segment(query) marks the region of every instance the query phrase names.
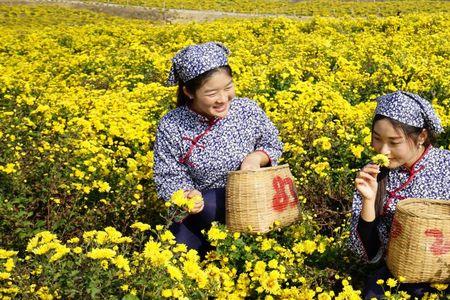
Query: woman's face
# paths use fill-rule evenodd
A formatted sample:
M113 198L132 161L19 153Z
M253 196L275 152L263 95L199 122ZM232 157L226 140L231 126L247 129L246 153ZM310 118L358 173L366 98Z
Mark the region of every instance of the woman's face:
M410 138L406 136L402 130L394 127L390 121L386 119L382 119L375 122L372 134L372 145L376 152L384 154L389 158L390 162L389 168L392 169L397 168L401 166L410 167L419 159L422 154L424 149L421 145L426 137L426 132L424 131L419 135L417 144Z
M228 112L231 100L235 97L235 92L232 77L224 70L219 70L206 79L202 86L196 91L194 95L190 95L185 89L185 93L190 97L193 98L191 109L200 114L209 117L218 117L222 118L226 116Z

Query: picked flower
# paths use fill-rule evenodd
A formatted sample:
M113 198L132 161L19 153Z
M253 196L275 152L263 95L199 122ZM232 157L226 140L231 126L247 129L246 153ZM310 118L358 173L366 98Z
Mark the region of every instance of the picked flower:
M200 195L189 198L185 197L184 192L183 190L179 190L175 192L174 192L171 197L170 202L171 203L181 208L185 208L189 213L193 209L196 203L202 200L202 198Z
M198 195L190 198L187 198L184 191L181 189L172 194L170 200L166 202L166 205L169 209L169 216L168 218L176 222L180 222L187 217L194 207L196 203L202 201L202 196Z
M374 156L371 159L372 162L380 166L381 167L388 167L390 163L389 160L389 159L386 155L382 154L378 154Z

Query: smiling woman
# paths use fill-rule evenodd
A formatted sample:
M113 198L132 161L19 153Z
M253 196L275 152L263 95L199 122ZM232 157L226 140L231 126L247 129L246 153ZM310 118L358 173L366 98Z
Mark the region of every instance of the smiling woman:
M191 101L191 109L199 114L210 117L225 117L228 112L230 102L235 96L234 86L231 75L231 68L227 66L225 67L221 67L207 72L203 76L202 84L199 88L195 90L187 86L183 86L181 93L189 97L189 99L195 99L195 101Z
M228 63L228 49L221 44L211 42L203 44L190 46L183 49L172 59L173 63L168 83L173 85L178 84L178 95L177 108L165 115L159 123L154 150L154 177L160 197L166 200L177 190L183 189L188 199L202 194L203 200L198 202L185 220L180 223L175 223L170 227L178 243L185 243L189 248L198 249L203 256L211 246L200 232L208 229L213 221L225 222L225 186L228 172L238 170L254 170L267 165L276 165L282 151L282 145L278 138L278 131L262 110L254 101L244 98L236 98L232 76L232 71Z

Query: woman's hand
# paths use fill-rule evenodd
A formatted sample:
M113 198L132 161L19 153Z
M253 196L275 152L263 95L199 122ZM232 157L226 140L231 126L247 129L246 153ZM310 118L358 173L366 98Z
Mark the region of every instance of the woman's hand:
M359 172L355 180L355 184L356 188L361 194L363 199L362 200L361 218L367 222L371 222L375 220L376 216L375 205L377 191L378 187L377 176L380 171L380 167L375 164L368 164Z
M380 172L380 167L375 164L367 164L362 170L358 172L355 182L356 189L360 192L362 196L365 201L373 202L374 204L378 187L377 176Z
M264 152L260 151L256 151L247 155L241 164L240 170L256 170L263 166L267 165L270 162L268 157Z
M199 213L203 210L204 206L204 202L205 201L201 200L196 202L194 208L188 213L192 214L196 214ZM194 190L186 191L185 192L185 197L188 198L192 198L199 195L202 200L202 195L201 192L195 189Z

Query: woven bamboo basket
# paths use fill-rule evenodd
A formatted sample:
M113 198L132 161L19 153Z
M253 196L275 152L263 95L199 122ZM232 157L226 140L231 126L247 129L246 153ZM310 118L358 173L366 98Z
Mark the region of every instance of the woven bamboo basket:
M298 220L299 216L299 203L293 177L287 164L279 166L263 168L258 170L250 171L235 171L229 173L226 188L226 223L229 230L234 231L256 233L264 233L270 231L275 221L279 221L281 227L288 225Z
M402 276L406 278L405 282L411 283L426 282L450 282L450 200L414 199L405 199L398 203L391 230L387 254L387 265L393 275L397 277Z

